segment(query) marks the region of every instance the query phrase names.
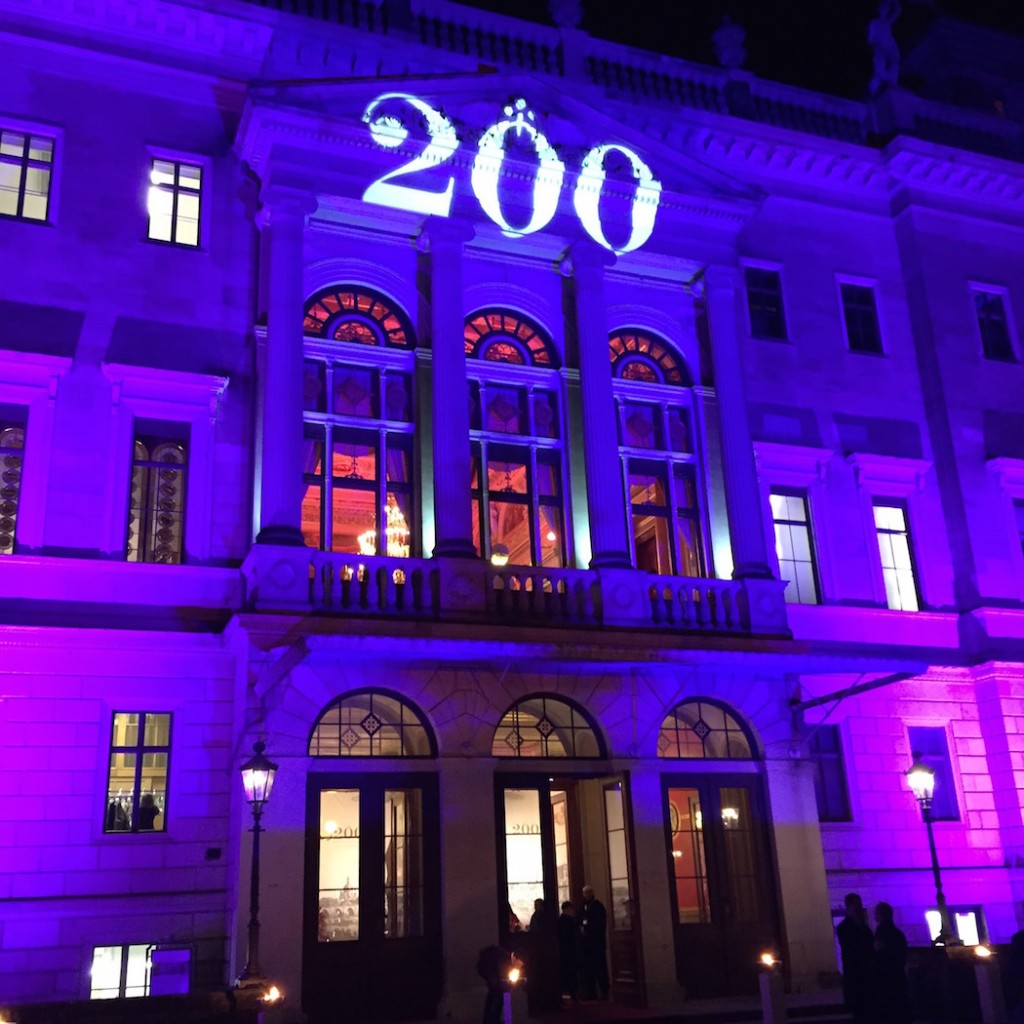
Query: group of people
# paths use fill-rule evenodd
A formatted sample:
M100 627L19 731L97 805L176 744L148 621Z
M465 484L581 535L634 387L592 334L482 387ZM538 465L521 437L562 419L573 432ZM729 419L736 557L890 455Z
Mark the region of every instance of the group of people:
M861 898L857 893L849 893L844 900L845 916L836 929L842 961L844 1000L856 1024L909 1024L911 1017L906 971L907 953L907 938L895 924L893 908L889 903L879 902L874 909L876 926L873 932Z
M505 948L494 946L480 950L477 969L487 984L483 1024L500 1024L509 968L522 964L525 969L527 997L530 1012L535 1013L561 1009L564 997L574 1002L589 1000L607 1000L611 992L607 961L607 911L590 885L582 888L582 901L578 913L570 901L562 902L560 915L556 918L542 898L534 900L534 911L525 930L509 905L509 939Z

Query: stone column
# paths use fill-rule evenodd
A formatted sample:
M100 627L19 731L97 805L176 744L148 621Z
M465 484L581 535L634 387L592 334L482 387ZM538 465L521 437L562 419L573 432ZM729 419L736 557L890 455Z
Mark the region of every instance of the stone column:
M260 504L258 543L300 546L304 544L301 527L303 414L303 349L302 316L305 297L303 282L303 238L307 219L317 209L314 197L306 193L273 186L264 195L258 223L264 236L263 251L270 267L267 279L267 338L265 371L262 383L261 436L259 492Z
M420 238L430 256L433 425L433 456L435 539L434 556L477 557L472 540L472 528L469 423L469 398L464 347L464 319L462 273L463 246L473 237L472 227L460 222L431 218Z
M616 410L613 396L604 279L604 269L614 263L615 255L593 243L582 242L572 245L569 255L575 286L575 302L582 400L582 421L592 553L590 568L622 568L630 566L626 509L617 439Z
M705 277L705 286L716 395L721 416L721 441L726 499L734 566L733 578L773 579L773 574L768 563L764 517L749 426L738 337L738 272L734 267L709 267Z

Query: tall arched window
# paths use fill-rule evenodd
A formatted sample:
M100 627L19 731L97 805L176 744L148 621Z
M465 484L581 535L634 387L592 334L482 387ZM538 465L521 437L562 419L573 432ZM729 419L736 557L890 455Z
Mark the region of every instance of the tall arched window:
M655 574L700 577L709 574L704 525L700 464L696 454L691 376L681 358L666 343L639 329L614 333L609 343L618 413L619 442L625 491L629 497L632 553L635 567Z
M667 716L662 723L658 740L658 756L664 758L727 759L750 759L754 757L754 744L746 729L726 707L714 701L699 698L682 701Z
M13 415L5 416L0 415L0 554L11 554L14 550L25 446L25 430L23 417Z
M392 301L369 289L337 286L311 297L305 310L304 465L303 534L309 547L350 553L404 557L414 554L418 544L414 494L413 332L407 317Z
M348 693L334 701L320 715L311 733L308 752L313 757L433 757L437 751L434 736L418 709L398 695L378 690L367 690Z
M565 566L572 553L565 525L568 519L562 440L564 420L556 351L540 327L524 316L505 310L489 309L471 315L465 322L465 346L468 359L472 460L473 541L479 554L499 564Z
M495 732L492 744L492 755L496 757L528 758L595 758L605 756L604 746L594 723L582 708L569 700L543 695L535 695L520 700L505 712Z

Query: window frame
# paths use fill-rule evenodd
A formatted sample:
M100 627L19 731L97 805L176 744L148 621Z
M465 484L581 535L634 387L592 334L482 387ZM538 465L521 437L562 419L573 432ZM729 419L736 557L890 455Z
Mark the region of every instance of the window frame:
M58 218L62 163L63 165L64 130L56 125L39 122L3 117L0 121L0 129L30 136L36 136L48 139L53 142L49 188L47 196L47 214L45 219L26 218L20 214L12 214L0 215L0 221L52 226L57 224ZM19 209L23 204L24 179L19 188Z
M786 311L785 291L782 264L749 260L744 260L741 264L744 291L746 300L745 305L748 333L752 339L777 343L792 343L792 339ZM778 282L778 313L782 334L778 336L765 333L755 332L754 312L751 300L751 291L749 277L751 271L759 273L774 273Z
M884 339L877 281L867 278L848 275L836 275L836 286L846 348L849 353L857 355L882 356L887 355ZM854 288L863 289L871 293L873 319L877 348L855 348L852 343L847 312L847 305L844 288Z
M1015 364L1020 362L1020 349L1014 323L1008 288L969 280L968 287L974 328L978 342L978 350L984 361L1000 364ZM1006 339L1008 350L1006 355L990 354L986 349L985 335L976 297L980 294L997 297L1001 304L1006 333Z
M775 544L776 558L780 581L782 577L781 560L778 556L778 526L798 527L802 526L806 533L810 559L811 574L815 590L814 601L804 601L799 597L795 600L790 600L788 596L791 585L796 585L795 593L799 594L799 583L794 580L789 580L784 596L787 604L820 605L824 603L818 563L816 540L809 489L789 486L776 486L769 487L769 513L772 525ZM805 518L803 522L786 519L782 520L776 519L774 510L771 505L771 498L776 495L788 498L798 498L802 502Z
M812 726L812 731L807 740L807 755L814 768L814 786L819 823L831 824L853 823L854 819L851 795L848 778L843 731L839 724L822 722ZM842 810L834 815L832 809L827 807L829 789L824 778L827 765L834 765L833 781L842 795ZM835 738L835 750L822 750L814 747L824 733Z
M143 242L185 251L200 252L208 251L208 242L210 230L210 212L212 205L210 198L212 159L207 156L155 146L146 146L147 170L141 200L145 221ZM175 166L175 176L177 180L181 165L196 167L201 171L200 187L197 191L199 202L199 211L197 219L197 239L196 243L175 241L177 222L175 216L179 189L176 185L173 190L174 200L172 204L171 239L153 238L150 233L151 219L149 208L150 189L160 187L152 183L151 177L156 161L172 162Z
M129 517L133 511L132 499L136 469L142 467L148 474L159 473L162 468L178 468L182 478L181 488L184 492L177 550L173 553L178 557L170 562L163 562L153 556L155 552L149 539L151 532L153 510L147 494L142 495L139 521L136 526L138 537L137 558L131 559L131 548L126 529L126 561L130 564L183 564L185 552L185 533L187 525L187 504L191 471L190 461L191 439L189 435L185 441L174 435L180 433L190 434L187 424L162 422L150 423L136 419L134 423L129 494ZM185 459L180 463L168 463L156 461L156 452L169 445L177 445L183 449ZM140 461L134 449L145 442L156 442L149 445L147 459Z
M884 584L886 567L882 562L879 542L882 536L904 536L907 545L913 591L916 607L908 608L902 605L903 588L898 587L901 598L901 607L894 607L889 601L889 588L885 585L886 607L892 611L907 611L918 612L925 609L921 591L918 564L910 521L909 506L905 499L892 498L886 495L873 495L871 501L872 514L876 541L876 550ZM903 532L880 527L874 519L874 511L879 508L898 509L903 513L904 527Z
M174 727L174 713L169 710L131 710L125 711L111 710L109 740L107 747L107 762L103 795L103 812L101 832L103 836L138 835L166 836L169 832L168 825L170 804L172 739ZM131 810L128 829L108 828L107 821L109 806L111 759L115 753L134 754L136 759ZM160 829L140 829L138 822L138 813L142 795L140 782L144 767L143 758L147 754L162 753L166 754L164 805L159 812L163 820ZM118 715L138 715L137 742L133 745L115 744L115 732ZM145 744L145 720L148 715L167 715L167 744Z
M965 804L960 788L959 770L954 760L955 754L955 746L951 741L951 730L949 724L920 720L907 720L905 724L906 738L912 763L920 754L921 760L935 771L936 781L936 792L941 781L949 782L948 790L955 813L939 815L935 813L934 802L930 812L933 822L951 822L958 823L964 820ZM920 744L915 744L911 734L913 730L927 730L934 736L941 736L945 750L944 760L933 754L920 750ZM939 776L947 776L944 780Z

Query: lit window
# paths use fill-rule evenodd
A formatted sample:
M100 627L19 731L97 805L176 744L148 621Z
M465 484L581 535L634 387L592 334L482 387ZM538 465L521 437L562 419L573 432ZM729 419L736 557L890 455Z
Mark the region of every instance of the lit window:
M785 600L790 603L817 604L820 600L814 552L806 494L800 491L784 490L771 490L770 498L776 549L779 565L780 578L788 583L785 592Z
M594 724L581 708L567 700L543 696L533 696L519 701L505 712L494 734L491 754L496 757L515 758L591 758L605 756L604 748Z
M551 345L538 325L525 316L502 309L481 310L467 319L464 326L464 345L467 358L475 359L479 358L492 362L506 362L516 364L558 368L557 357Z
M345 695L326 708L315 723L307 752L313 757L431 757L435 748L433 734L417 709L400 697L375 691L365 691Z
M54 156L54 139L4 128L0 130L0 215L26 220L45 222L48 218Z
M873 512L888 607L892 609L914 611L919 610L919 601L905 507L901 504L876 500L873 504Z
M960 907L948 906L947 911L953 932L967 948L988 942L988 935L981 907ZM941 930L941 918L938 909L925 910L925 918L931 941L934 942L938 937Z
M138 944L134 945L94 946L90 973L90 1000L188 994L190 990L191 950L186 947Z
M848 346L852 352L881 354L882 346L874 287L841 282L840 288Z
M727 759L751 759L753 747L746 730L734 715L719 704L705 700L694 699L682 702L673 709L661 724L657 748L659 758Z
M1008 319L1003 295L998 292L974 288L972 292L984 357L993 360L1013 362L1015 358Z
M814 768L814 781L819 820L825 822L842 822L851 820L851 815L839 727L834 725L820 724L815 726L809 744L809 756Z
M167 713L136 713L116 712L113 717L104 832L151 832L166 830L166 814L171 715Z
M411 326L389 301L375 293L355 288L332 288L307 303L305 318L306 348L304 396L304 491L301 528L307 544L314 548L368 556L409 557L417 548L414 494L413 366L411 353L386 352L386 348L414 348Z
M783 304L781 277L777 270L749 267L745 271L745 276L751 336L755 338L782 341L787 340L787 334Z
M934 820L959 820L960 816L946 732L942 726L910 726L907 731L913 759L921 761L935 772L935 782L930 814Z
M189 429L186 424L136 424L134 439L127 536L127 561L163 564L180 564L183 556L184 524L188 451L186 435Z
M26 410L15 407L0 407L0 555L14 553L24 460Z
M654 574L699 577L707 575L701 493L693 432L691 378L684 363L665 342L641 331L614 333L609 344L618 410L619 445L630 515L633 562L637 568Z
M197 248L200 242L200 216L203 170L201 166L171 159L153 158L151 166L147 205L149 218L148 235L150 239Z

